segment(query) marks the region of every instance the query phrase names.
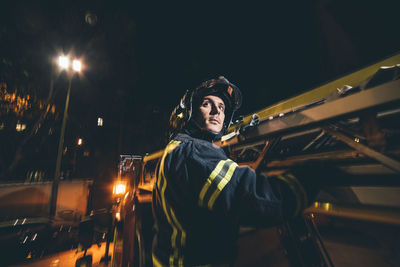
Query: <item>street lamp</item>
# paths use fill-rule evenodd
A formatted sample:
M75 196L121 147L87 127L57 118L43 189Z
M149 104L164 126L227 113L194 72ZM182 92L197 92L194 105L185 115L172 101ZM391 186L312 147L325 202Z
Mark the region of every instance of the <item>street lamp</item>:
M58 62L58 66L62 69L68 69L69 67L69 58L66 56L59 56Z
M73 70L77 72L80 72L81 70L81 66L82 68L80 60L75 59L74 61L73 59L72 66Z
M82 65L80 61L76 59L73 60L72 65L72 73L70 69L69 70L70 64L70 59L66 56L59 56L58 61L58 66L63 70L67 71L69 77L67 93L64 110L58 149L54 179L52 189L51 203L50 210L50 215L54 217L56 210L56 206L58 189L58 185L60 178L60 173L62 157L62 153L64 144L64 140L66 125L66 119L67 117L69 104L71 87L72 83L72 79L75 72L80 72Z
M73 61L72 68L73 72L72 73L69 72L69 58L65 56L60 56L59 59L59 67L68 71L69 80L68 85L67 94L66 98L64 111L62 124L60 137L59 142L57 158L55 174L55 180L59 181L60 175L60 170L61 166L62 154L64 142L65 131L66 125L66 119L67 117L69 104L72 79L74 72L80 72L81 70L81 63L79 60L75 59Z

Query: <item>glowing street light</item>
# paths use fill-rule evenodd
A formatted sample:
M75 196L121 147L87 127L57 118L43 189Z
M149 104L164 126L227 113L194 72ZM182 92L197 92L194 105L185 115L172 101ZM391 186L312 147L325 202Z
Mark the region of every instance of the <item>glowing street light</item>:
M67 56L66 56L63 55L58 57L58 66L59 66L61 70L65 70L68 72L70 72L70 58ZM79 59L75 59L73 60L72 61L72 70L75 72L80 72L82 68L82 64L80 60Z
M81 64L80 60L75 59L74 61L73 59L72 66L73 70L77 72L80 72L81 70L82 65Z
M59 67L62 69L68 69L69 67L69 58L66 56L59 56L58 63Z

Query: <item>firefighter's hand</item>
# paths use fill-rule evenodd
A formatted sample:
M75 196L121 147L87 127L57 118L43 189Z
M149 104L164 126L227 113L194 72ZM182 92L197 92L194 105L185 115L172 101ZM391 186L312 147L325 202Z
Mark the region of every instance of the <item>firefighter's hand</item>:
M300 183L303 187L307 195L308 201L308 205L312 204L316 199L318 194L323 186L335 184L335 182L343 176L340 170L338 170L335 166L326 164L321 164L319 165L315 164L310 165L298 167L290 169L289 173L291 173L298 179Z
M282 205L282 211L283 217L287 219L300 215L303 209L307 207L309 203L308 199L309 194L303 185L292 172L286 172L284 173L270 177L270 183L272 187L281 201Z
M252 116L251 121L247 124L243 126L242 127L240 130L240 135L238 136L245 136L259 125L260 121L259 120L259 115L255 113Z
M247 125L243 126L242 131L247 131L254 127L259 125L260 121L259 120L259 115L255 113L254 113L251 118L251 120Z
M277 185L278 191L283 204L283 211L286 217L290 217L300 215L303 209L304 209L314 202L320 190L326 179L333 179L337 173L333 168L326 166L317 166L304 166L293 168L280 175L270 177L271 183Z

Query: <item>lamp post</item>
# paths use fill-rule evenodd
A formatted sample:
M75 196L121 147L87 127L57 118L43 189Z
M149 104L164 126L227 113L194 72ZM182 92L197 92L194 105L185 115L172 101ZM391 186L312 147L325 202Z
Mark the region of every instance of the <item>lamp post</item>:
M70 96L71 87L72 83L72 79L75 72L81 72L81 63L78 59L73 60L72 65L72 73L69 69L70 65L70 61L68 57L64 56L60 56L58 60L58 65L62 70L66 70L69 77L68 84L67 95L66 97L64 111L58 148L54 178L52 189L50 208L50 216L53 217L55 216L57 199L58 191L58 186L60 178L60 173L62 157L62 153L64 144L64 140L66 125Z

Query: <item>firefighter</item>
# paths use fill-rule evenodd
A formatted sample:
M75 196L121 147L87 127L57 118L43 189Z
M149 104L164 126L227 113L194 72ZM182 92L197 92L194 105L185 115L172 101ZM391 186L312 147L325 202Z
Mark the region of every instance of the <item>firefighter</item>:
M270 226L279 224L283 219L297 215L307 203L307 196L301 185L293 175L282 175L278 177L268 178L258 174L248 167L239 167L237 163L229 159L222 148L216 146L212 143L226 133L235 112L241 105L242 97L239 88L222 76L202 83L199 87L187 91L170 116L170 141L165 150L157 169L157 178L153 193L153 209L155 220L155 231L152 256L154 266L229 266L233 264L236 254L239 225Z

